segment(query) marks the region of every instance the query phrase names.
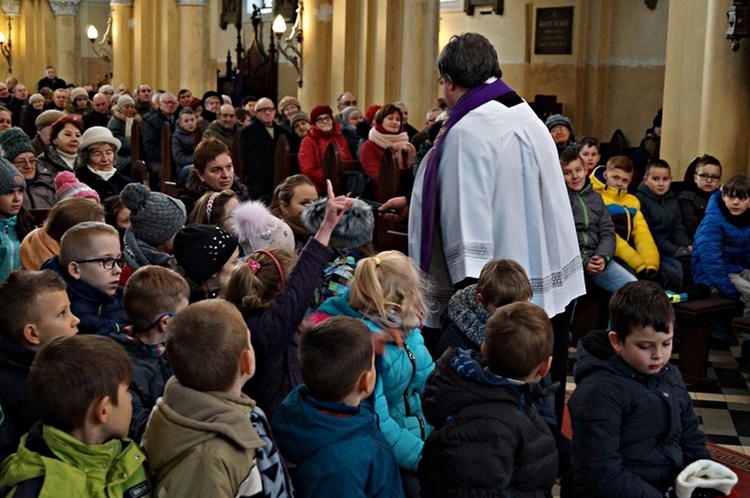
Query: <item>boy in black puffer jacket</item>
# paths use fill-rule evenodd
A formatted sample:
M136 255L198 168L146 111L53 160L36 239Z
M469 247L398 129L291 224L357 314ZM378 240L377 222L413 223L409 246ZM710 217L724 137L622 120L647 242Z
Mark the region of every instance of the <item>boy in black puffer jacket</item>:
M488 496L551 497L551 490L557 474L557 452L554 438L533 405L535 399L546 394L539 389L538 381L550 370L553 336L551 323L542 309L528 302L519 302L504 306L496 311L488 323L481 355L460 349L449 349L438 362L435 370L428 379L424 394L423 409L426 418L435 428L425 443L419 465L420 486L424 497Z
M674 313L670 302L663 290L655 283L643 281L625 284L611 299L610 308L611 331L598 331L590 333L579 342L574 375L577 387L569 402L573 431L573 462L577 498L602 497L614 498L645 497L661 498L674 483L677 476L686 466L697 460L711 458L688 392L678 370L669 362L672 348Z

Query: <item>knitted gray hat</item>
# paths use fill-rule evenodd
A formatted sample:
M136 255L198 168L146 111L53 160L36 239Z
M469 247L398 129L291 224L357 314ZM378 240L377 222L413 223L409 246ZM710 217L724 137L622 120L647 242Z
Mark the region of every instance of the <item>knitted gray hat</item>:
M31 152L36 156L36 153L32 145L30 140L26 134L21 128L16 127L12 127L0 133L0 147L2 148L3 156L12 162L20 153Z
M201 224L190 224L180 229L175 236L174 245L174 257L187 276L197 284L201 284L220 271L230 258L238 247L237 239L218 226Z
M168 241L184 225L186 218L185 206L181 200L170 197L163 193L150 191L147 187L139 183L132 183L125 186L120 195L122 202L131 212L130 218L132 231L137 238L154 247L158 246Z
M20 187L23 192L26 187L25 180L17 168L10 162L6 159L0 157L0 195L5 195Z
M545 124L550 131L554 126L559 125L565 125L572 133L573 129L572 123L569 118L563 115L559 114L554 114L549 116L545 122Z
M345 248L354 249L362 246L371 241L374 228L374 218L372 207L361 199L354 199L352 206L346 211L335 227L331 236L329 246L336 248ZM301 217L306 227L313 233L317 232L324 219L328 199L324 197L307 206Z

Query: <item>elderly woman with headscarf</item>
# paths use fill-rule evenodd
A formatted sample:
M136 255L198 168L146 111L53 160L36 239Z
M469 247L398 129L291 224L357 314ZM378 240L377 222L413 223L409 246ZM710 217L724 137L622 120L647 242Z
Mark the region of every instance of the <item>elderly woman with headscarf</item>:
M322 160L326 149L331 142L336 144L342 161L349 161L353 159L346 140L342 134L340 125L333 120L333 111L328 105L318 105L313 108L310 114L311 127L301 144L298 157L300 172L312 180L319 194L325 193L326 189L322 166Z
M119 194L127 184L135 182L134 180L121 174L115 167L116 154L122 144L112 133L107 127L93 126L84 132L78 151L78 169L75 175L81 182L85 183L97 192L101 200Z

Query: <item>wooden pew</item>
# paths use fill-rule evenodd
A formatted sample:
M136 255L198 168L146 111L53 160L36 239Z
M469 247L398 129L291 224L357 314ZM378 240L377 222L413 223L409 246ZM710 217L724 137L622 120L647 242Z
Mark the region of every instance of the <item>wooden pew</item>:
M160 147L161 162L160 175L160 181L159 188L161 192L173 197L177 197L179 193L180 187L177 182L174 162L171 145L173 132L170 124L166 121L162 127Z
M234 135L233 146L230 152L230 156L232 160L233 168L235 176L239 179L240 182L244 182L244 167L241 156L239 150L240 136L241 128L238 127Z
M386 149L381 160L381 167L379 177L379 187L375 188L370 184L370 188L366 189L361 197L381 203L402 194L402 187L413 172L409 169L400 169L393 153L390 149ZM337 194L349 193L346 183L347 172L364 172L359 161L341 161L338 148L335 143L330 143L325 152L322 165L325 179L331 180L333 191ZM407 254L408 248L408 238L405 230L398 228L397 224L386 221L376 215L373 243L380 250L398 250Z
M137 160L132 163L131 168L131 176L135 181L144 185L150 188L150 177L145 161L141 160Z
M34 209L29 209L28 212L31 216L35 225L38 226L42 226L46 220L50 211L50 208L38 208Z
M299 173L299 166L297 154L291 152L289 142L286 135L281 135L276 144L274 155L274 186L278 186L288 177Z
M128 176L132 177L135 163L140 160L145 160L143 144L142 141L142 127L140 121L134 121L131 130L131 164L130 171L127 172Z

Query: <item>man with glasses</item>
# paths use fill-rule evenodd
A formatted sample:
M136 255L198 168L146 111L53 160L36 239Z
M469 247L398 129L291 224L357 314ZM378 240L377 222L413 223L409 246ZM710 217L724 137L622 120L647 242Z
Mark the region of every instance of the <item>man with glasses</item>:
M209 124L203 135L203 138L213 138L218 140L225 144L230 151L233 151L235 133L237 128L236 123L235 108L229 104L222 104L219 109L216 120Z
M356 97L350 92L346 91L338 96L337 101L337 105L338 113L336 117L335 116L335 121L341 125L343 125L341 113L344 109L350 106L356 107L358 103Z
M267 204L270 204L274 186L274 155L276 144L280 136L289 134L275 122L276 108L271 100L265 97L259 99L255 105L255 119L240 131L240 155L244 170L244 182L248 188L251 199L261 200Z
M176 123L175 114L178 103L177 99L173 93L165 92L159 97L159 109L149 114L143 121L142 132L146 161L150 175L154 175L156 182L152 181L152 185L158 185L158 177L160 176L161 152L161 142L162 130L164 123L168 123L173 133L174 132Z
M699 225L704 218L709 198L719 187L721 183L722 167L718 158L705 154L695 159L696 163L695 172L693 176L694 183L688 185L678 196L682 220L690 238L693 239Z

